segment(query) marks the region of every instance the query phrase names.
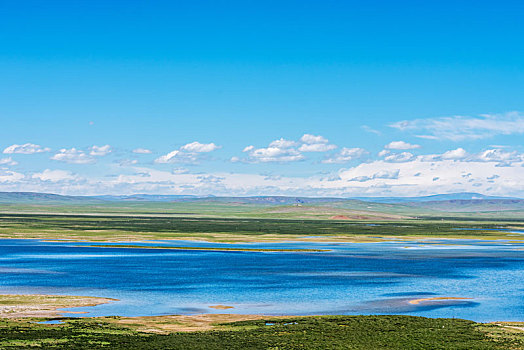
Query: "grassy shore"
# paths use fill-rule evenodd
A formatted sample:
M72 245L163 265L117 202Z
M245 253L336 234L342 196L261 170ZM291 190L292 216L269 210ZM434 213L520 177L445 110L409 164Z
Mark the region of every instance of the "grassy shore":
M0 295L0 305L10 308L12 312L4 313L0 319L0 349L92 349L96 348L121 349L343 349L524 349L524 323L494 323L484 324L458 319L436 319L408 316L287 316L275 317L260 315L214 314L135 317L110 317L76 318L56 316L59 308L94 305L111 301L107 299L87 297L39 295ZM48 320L56 321L50 325L41 323Z
M511 325L481 324L470 321L457 319L433 319L409 316L317 316L313 317L266 318L217 324L212 330L191 332L182 332L176 331L162 334L137 331L137 325L125 325L114 320L97 318L65 319L63 324L52 325L35 323L36 319L28 320L18 320L6 319L0 320L0 349L92 349L96 348L119 349L326 349L507 349L524 349L524 333ZM164 322L170 323L178 321L165 319Z

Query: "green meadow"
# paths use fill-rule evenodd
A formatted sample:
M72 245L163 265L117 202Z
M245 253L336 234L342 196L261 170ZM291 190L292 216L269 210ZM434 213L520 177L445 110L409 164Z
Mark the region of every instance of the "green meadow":
M524 235L515 234L508 231L524 229L524 223L519 220L502 219L497 221L493 218L482 220L469 220L465 218L439 218L383 220L378 221L366 220L300 219L270 218L201 217L191 216L161 216L92 214L86 215L67 213L61 214L5 213L0 215L0 238L68 239L73 240L104 241L125 241L177 239L202 240L221 242L297 240L371 241L386 239L453 238L476 239L499 239L520 240L524 239Z
M66 319L63 324L55 325L36 324L29 321L0 320L0 349L91 349L96 348L119 349L293 349L468 349L522 349L524 345L524 333L519 332L508 326L504 327L493 324L483 324L457 319L435 319L407 316L323 316L247 321L243 321L218 325L216 329L209 331L185 332L177 332L166 334L154 334L135 331L131 328L98 319Z

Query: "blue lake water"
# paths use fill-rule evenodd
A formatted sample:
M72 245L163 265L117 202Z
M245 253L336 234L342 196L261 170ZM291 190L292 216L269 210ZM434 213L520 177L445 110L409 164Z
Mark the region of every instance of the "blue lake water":
M139 243L147 245L260 248L283 249L307 248L330 250L325 252L268 252L161 250L144 249L108 248L87 247L93 243L47 242L32 240L0 240L0 294L49 294L82 295L114 298L120 301L94 307L77 308L73 311L86 311L88 316L116 315L133 316L174 314L227 313L281 315L338 314L405 314L432 317L452 317L483 321L524 321L524 243L512 243L505 241L431 240L422 242L340 243L280 243L226 244L180 241L168 241ZM427 302L410 305L409 300L434 297L458 297L471 299ZM216 310L208 306L219 304L233 306L230 310Z

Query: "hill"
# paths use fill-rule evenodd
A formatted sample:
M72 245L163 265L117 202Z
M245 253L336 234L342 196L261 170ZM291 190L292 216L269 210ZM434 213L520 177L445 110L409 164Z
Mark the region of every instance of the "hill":
M438 201L416 202L411 202L405 203L406 205L418 208L430 210L435 210L445 212L489 212L512 211L519 211L524 210L524 199L472 199L470 200L444 200Z
M68 196L53 194L46 193L28 192L0 192L0 203L5 204L61 204L82 203L86 204L93 203L97 203L102 202L95 198L88 197L84 196Z
M357 199L368 202L383 203L399 203L422 202L450 201L457 200L482 200L505 199L516 199L511 197L489 196L477 193L463 192L462 193L442 194L426 196L408 197L357 197L353 199Z

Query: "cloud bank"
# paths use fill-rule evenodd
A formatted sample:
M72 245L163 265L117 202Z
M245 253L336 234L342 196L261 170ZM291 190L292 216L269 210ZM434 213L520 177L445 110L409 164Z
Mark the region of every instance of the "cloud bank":
M415 133L417 137L426 139L445 140L460 141L490 138L499 135L524 134L524 116L518 112L512 112L504 114L485 114L477 117L461 116L456 116L424 119L406 120L390 124L391 127L405 132Z

